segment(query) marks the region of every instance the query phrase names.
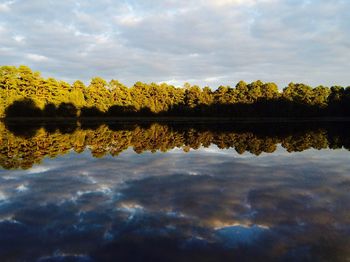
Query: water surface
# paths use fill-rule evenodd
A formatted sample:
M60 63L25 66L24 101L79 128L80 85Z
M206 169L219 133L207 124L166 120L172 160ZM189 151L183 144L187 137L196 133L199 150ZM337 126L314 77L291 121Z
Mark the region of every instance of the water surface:
M76 123L63 126L50 124L31 125L13 124L1 125L0 153L0 261L213 261L350 261L350 180L348 123L333 123L314 125L290 123L260 124L184 124L124 123L92 124Z

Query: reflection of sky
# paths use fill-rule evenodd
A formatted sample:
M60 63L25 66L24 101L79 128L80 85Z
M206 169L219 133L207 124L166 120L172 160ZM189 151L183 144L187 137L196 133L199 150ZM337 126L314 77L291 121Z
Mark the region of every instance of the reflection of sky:
M284 260L292 260L299 257L334 260L335 256L340 261L350 257L350 217L348 213L350 202L349 152L344 150L311 150L289 154L279 147L274 154L262 154L258 157L248 153L239 156L233 149L221 150L211 147L185 153L180 148L164 153L150 153L136 154L130 149L115 157L93 158L87 151L80 154L72 153L53 159L48 159L28 170L0 170L0 254L3 259L68 259L95 260L108 259L107 254L115 252L122 257L135 250L147 257L163 249L169 256L174 251L174 259L194 253L209 257L213 255L239 259L245 256L260 256L267 259L277 256Z

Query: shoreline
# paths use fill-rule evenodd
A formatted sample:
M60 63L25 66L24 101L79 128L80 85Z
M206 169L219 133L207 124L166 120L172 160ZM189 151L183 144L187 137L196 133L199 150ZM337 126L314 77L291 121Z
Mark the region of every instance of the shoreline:
M254 123L262 123L295 122L350 122L350 117L297 117L293 118L265 117L244 117L240 118L234 117L195 117L171 116L162 117L156 116L158 117L72 117L74 118L66 117L22 117L0 118L0 122L26 122L30 121L37 122L54 122L77 121L106 122L173 122L177 123L186 122L201 122L208 123L212 122L225 123L229 122Z

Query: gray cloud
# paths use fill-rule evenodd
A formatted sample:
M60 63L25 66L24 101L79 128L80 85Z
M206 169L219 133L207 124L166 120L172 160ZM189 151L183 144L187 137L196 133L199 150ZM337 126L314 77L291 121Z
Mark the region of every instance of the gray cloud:
M80 79L87 81L92 77L98 75L107 79L116 78L130 85L137 80L158 82L165 81L180 85L186 80L194 84L217 86L221 84L233 85L240 80L252 81L258 79L266 81L276 81L282 87L291 81L308 83L314 85L323 84L327 85L340 84L349 85L348 66L350 44L349 13L350 3L346 1L266 0L257 0L243 1L238 0L166 1L153 0L143 1L130 0L126 1L41 1L37 0L25 1L0 1L0 50L1 64L25 64L42 72L45 77L52 76L69 81Z

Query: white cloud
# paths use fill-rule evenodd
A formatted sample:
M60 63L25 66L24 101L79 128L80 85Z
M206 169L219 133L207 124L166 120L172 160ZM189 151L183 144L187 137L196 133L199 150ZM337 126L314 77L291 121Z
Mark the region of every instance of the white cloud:
M212 77L208 77L204 79L204 81L209 83L212 82L218 82L218 81L221 77L214 76Z
M12 38L17 42L20 43L24 41L25 39L25 37L20 35L16 35Z
M202 1L205 5L206 4L217 7L224 7L237 6L252 7L253 5L267 3L277 1L275 0L204 0Z
M142 17L139 17L133 14L129 14L131 15L124 15L115 17L115 20L117 24L124 26L135 26L142 22Z
M11 12L2 12L0 19L0 40L2 64L26 64L42 72L44 76L52 76L69 81L81 79L87 82L92 76L99 75L107 79L116 78L131 86L135 81L158 82L166 80L179 86L188 80L193 84L217 86L221 85L233 85L240 80L252 81L258 79L265 81L274 81L283 86L291 81L304 82L313 85L349 84L348 63L350 56L350 15L347 11L350 7L350 2L337 0L333 1L244 0L200 0L176 1L170 0L130 1L117 1L112 4L108 1L78 1L66 0L57 2L33 0L34 1L6 2L0 5L0 11L11 8Z
M204 0L204 3L206 3L210 5L216 6L220 6L220 7L224 6L237 5L251 5L256 3L258 1L254 0Z
M48 57L42 55L34 54L30 54L32 53L26 55L26 56L29 60L37 62L40 62L48 60Z
M8 2L0 3L0 12L6 12L10 11L10 6L15 2L13 1L6 1Z

